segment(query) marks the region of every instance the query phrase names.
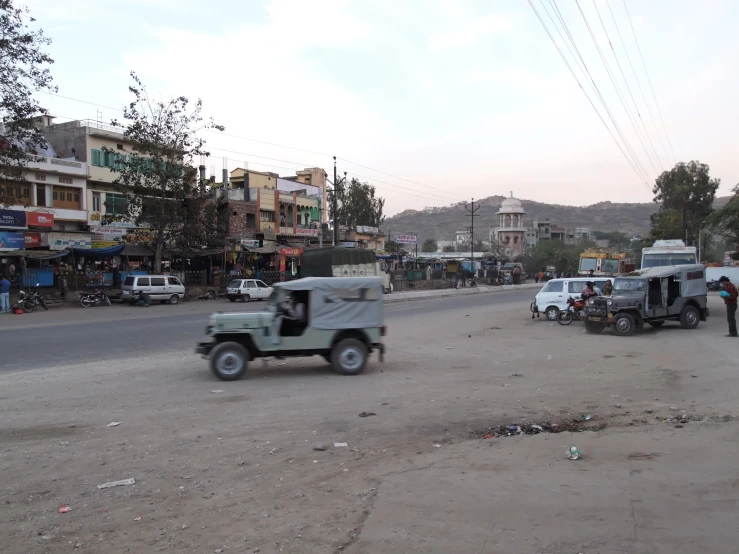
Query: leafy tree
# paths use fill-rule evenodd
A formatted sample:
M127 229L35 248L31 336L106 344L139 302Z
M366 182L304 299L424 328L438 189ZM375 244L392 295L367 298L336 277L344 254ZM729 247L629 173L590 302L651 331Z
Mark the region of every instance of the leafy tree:
M731 248L737 248L739 245L739 184L733 188L734 195L724 207L714 212L709 219L709 227L713 232L721 237L731 244Z
M328 192L329 218L334 219L333 204L335 191L338 187L337 204L337 218L339 225L354 227L361 225L380 227L385 219L383 212L385 200L376 195L376 187L367 183L363 183L353 177L349 183L341 184Z
M444 252L450 253L451 252L455 252L455 247L452 245L446 245L448 246L444 246L443 251Z
M655 202L661 203L659 211L651 216L652 229L650 235L652 240L663 239L680 239L687 240L689 244L696 244L700 226L712 214L712 207L720 181L709 176L709 166L695 161L687 163L678 163L672 170L663 172L656 180L653 189Z
M154 271L160 272L164 245L169 241L178 249L188 250L207 245L217 232L217 207L211 192L196 184L197 171L194 160L210 155L205 149L205 141L196 134L201 130L208 129L224 130L211 120L203 123L201 99L191 108L188 98L181 96L165 101L154 101L150 99L143 84L135 73L130 73L135 84L128 88L135 98L124 110L124 118L128 123L124 132L125 140L132 144L132 154L125 158L112 149L104 148L105 156L115 156L112 170L118 174L113 184L128 200L128 210L125 218L151 228L152 237L151 244L154 251ZM112 125L121 126L116 120Z
M530 266L532 271L538 271L542 270L549 265L554 265L558 272L577 272L579 265L579 256L584 250L583 245L566 245L560 241L552 240L539 241L541 242L530 252Z
M0 178L4 181L24 181L27 165L47 144L37 123L39 115L48 114L31 96L34 91L46 90L56 92L48 66L55 62L41 49L52 41L44 35L42 30L31 30L27 24L35 21L26 7L16 8L11 0L0 0L0 96L0 116L2 120L0 131ZM9 187L1 187L0 192L0 204L5 205L16 203Z
M421 252L438 252L438 244L436 240L429 238L424 241L421 248Z

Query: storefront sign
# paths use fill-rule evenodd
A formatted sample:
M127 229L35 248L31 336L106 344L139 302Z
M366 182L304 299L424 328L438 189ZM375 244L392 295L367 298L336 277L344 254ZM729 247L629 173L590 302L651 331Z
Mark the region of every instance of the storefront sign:
M134 230L130 229L126 231L125 240L126 244L141 244L139 243L148 244L154 242L154 234L152 230L146 229L136 229Z
M88 226L100 226L101 224L102 216L101 212L97 211L88 211Z
M340 247L345 248L356 248L357 244L356 242L341 242L340 245Z
M105 215L98 211L90 211L88 214L88 226L106 226L124 228L135 228L140 226L134 221L129 221L126 216L109 215Z
M285 248L280 250L280 254L283 256L297 257L301 255L303 250L298 248Z
M414 235L396 235L396 243L401 244L415 244L417 241L417 237Z
M128 230L122 227L117 227L101 226L93 230L94 234L99 235L106 237L105 241L106 240L112 240L122 238L127 234Z
M27 212L27 222L28 226L42 227L53 228L54 222L54 215L49 213L37 212Z
M297 228L295 234L299 236L317 236L318 234L318 230L316 229L304 228Z
M367 226L357 226L356 230L358 233L369 234L378 235L379 233L379 228L375 227Z
M0 231L0 249L5 251L10 250L23 249L25 246L25 240L24 233L20 232L6 232Z
M26 211L10 210L0 210L0 227L26 229Z
M83 248L87 249L91 248L91 237L89 233L71 233L49 232L49 246L50 250L64 250L68 248Z
M241 239L240 242L241 246L248 247L253 247L257 248L261 245L259 240L245 239Z
M32 248L49 246L48 233L43 232L24 232L25 248Z
M94 240L95 236L93 234L93 239L90 246L94 249L100 249L112 247L121 245L116 241L102 241Z

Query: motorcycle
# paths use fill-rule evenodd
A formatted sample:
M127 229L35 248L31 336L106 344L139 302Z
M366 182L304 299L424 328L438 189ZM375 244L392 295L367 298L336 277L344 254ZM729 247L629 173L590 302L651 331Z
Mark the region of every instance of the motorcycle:
M472 278L470 282L470 288L476 288L477 286L477 282L475 278Z
M107 295L103 289L96 289L92 291L79 291L79 298L81 306L86 308L99 305L103 303L110 306L111 302Z
M31 291L30 297L28 297L26 301L29 303L32 303L34 308L41 307L48 312L48 308L45 301L43 297L39 292L38 288L39 284L37 282L36 288Z
M567 302L568 305L566 309L561 311L557 320L562 325L567 325L571 324L573 320L580 320L585 306L585 300L569 298Z
M20 309L25 313L32 313L36 307L36 303L22 290L19 292L19 296L17 304Z

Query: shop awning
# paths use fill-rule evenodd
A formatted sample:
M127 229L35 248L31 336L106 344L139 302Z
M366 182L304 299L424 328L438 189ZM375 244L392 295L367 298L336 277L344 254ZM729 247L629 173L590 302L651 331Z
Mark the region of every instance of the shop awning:
M77 249L79 248L72 249L75 255L76 256L89 258L98 257L108 257L120 255L125 246L123 245L118 245L105 248L93 249Z
M126 244L121 253L121 255L125 256L144 257L154 257L154 252L150 249L144 246L133 244Z
M246 251L251 253L266 254L274 254L279 250L274 247L242 247L242 251Z
M65 256L70 252L67 250L61 251L39 250L30 250L21 249L17 250L0 253L3 256L15 257L17 256L32 260L46 260L53 259Z

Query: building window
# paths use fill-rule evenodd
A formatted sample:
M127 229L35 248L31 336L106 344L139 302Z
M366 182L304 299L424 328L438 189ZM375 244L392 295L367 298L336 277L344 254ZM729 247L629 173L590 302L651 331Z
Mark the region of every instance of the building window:
M106 193L105 198L106 215L128 215L128 201L125 195L122 194Z
M10 205L16 205L31 206L31 194L30 185L17 183L5 183L0 186L0 209L3 203Z
M100 192L92 192L92 211L98 212L101 211L101 199Z
M91 163L93 166L102 167L103 165L102 161L103 155L102 157L103 152L101 150L97 150L93 149L92 151L91 149Z
M46 181L46 175L44 174L36 173L35 175L35 179L38 181Z
M60 176L59 179L59 183L64 184L71 184L73 183L73 179L70 177L64 177Z
M54 185L52 191L53 207L60 208L73 209L77 210L81 209L80 196L80 189L76 188L59 186Z

